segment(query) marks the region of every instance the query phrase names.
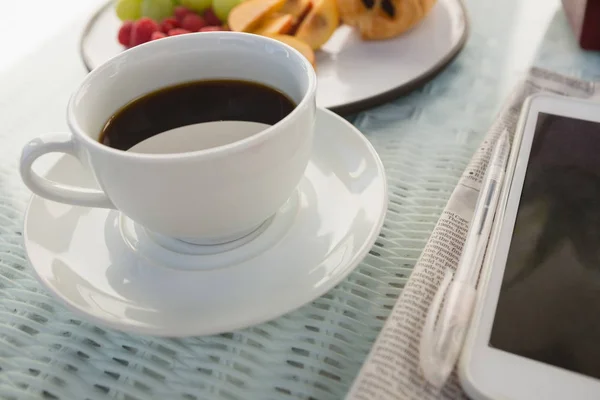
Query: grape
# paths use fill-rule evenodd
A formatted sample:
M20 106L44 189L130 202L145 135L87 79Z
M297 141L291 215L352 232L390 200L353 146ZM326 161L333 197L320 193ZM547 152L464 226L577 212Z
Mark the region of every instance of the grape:
M181 5L186 7L199 13L200 13L207 9L211 6L212 2L212 0L180 0Z
M148 17L158 22L162 21L164 19L173 15L174 9L174 0L143 0L141 10L142 16Z
M213 0L213 9L217 17L222 21L227 21L227 18L231 10L236 6L242 2L242 0Z
M142 0L118 0L115 6L115 10L118 18L123 21L127 21L128 20L133 21L139 19L141 16L141 10Z

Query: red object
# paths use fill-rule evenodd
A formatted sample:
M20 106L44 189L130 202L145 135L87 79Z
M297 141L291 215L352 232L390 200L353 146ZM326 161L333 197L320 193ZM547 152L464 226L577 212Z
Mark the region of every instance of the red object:
M204 16L204 21L205 19L207 25L212 26L216 26L221 25L221 22L212 9L213 8L210 8L205 11Z
M167 33L166 35L165 33L160 31L155 31L157 32L153 32L151 36L151 41L156 40L167 37Z
M169 17L164 19L160 26L160 29L163 33L167 33L169 30L180 27L178 20L174 17Z
M183 6L179 6L175 7L174 12L175 17L179 23L180 24L185 16L189 14L194 13L193 11Z
M129 47L131 39L131 34L133 26L133 22L129 21L125 21L120 28L118 34L118 39L119 43L126 47Z
M174 36L184 34L191 33L191 31L184 29L180 28L177 28L173 29L168 32L168 36Z
M132 47L142 44L146 42L150 41L151 37L154 32L159 31L159 26L154 20L144 17L135 22L134 22L131 34L130 45Z
M562 0L563 6L569 21L581 48L588 50L600 50L600 0Z
M219 31L223 31L227 30L225 29L221 26L207 26L198 30L198 32L206 32Z
M199 30L207 25L203 18L196 14L187 14L183 19L181 23L181 28L194 32Z

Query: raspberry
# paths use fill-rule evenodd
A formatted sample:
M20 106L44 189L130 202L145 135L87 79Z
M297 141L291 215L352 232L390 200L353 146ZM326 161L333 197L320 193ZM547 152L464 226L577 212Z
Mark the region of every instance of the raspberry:
M174 36L184 34L191 33L190 31L185 29L179 28L174 28L168 32L168 36Z
M206 26L197 31L200 32L207 32L220 31L224 31L225 29L221 26Z
M167 37L167 34L164 33L160 31L156 31L152 33L150 41L156 40Z
M167 33L169 30L180 27L179 23L175 17L169 17L165 19L164 19L160 26L160 30L164 33Z
M174 12L175 17L179 23L180 25L183 20L185 16L189 14L193 14L193 11L183 6L179 6L175 7Z
M204 16L204 21L205 19L207 25L212 26L222 25L221 24L221 22L212 9L213 8L210 8L205 11Z
M126 47L129 47L130 43L132 30L133 26L133 22L129 21L125 21L120 28L118 34L118 39L119 43Z
M203 18L196 14L187 14L183 19L181 23L181 28L191 31L195 32L207 25Z
M151 37L154 32L159 31L159 25L153 20L147 17L143 17L134 23L131 35L130 46L133 47L144 43L150 41Z

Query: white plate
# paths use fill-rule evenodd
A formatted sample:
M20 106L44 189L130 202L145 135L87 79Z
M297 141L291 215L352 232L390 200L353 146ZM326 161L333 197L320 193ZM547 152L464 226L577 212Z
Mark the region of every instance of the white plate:
M339 113L351 113L366 109L390 100L422 85L431 79L445 67L462 50L468 35L468 19L462 0L439 0L428 16L417 26L409 32L394 39L382 41L363 41L353 28L346 26L340 26L333 36L317 54L317 72L319 83L317 102L319 107L327 108ZM86 67L90 70L100 65L123 50L116 38L120 23L113 10L112 3L108 3L93 16L83 34L81 42L81 54Z
M98 324L126 331L161 336L185 336L213 334L237 329L269 320L295 309L325 293L350 273L372 247L382 226L387 206L386 178L382 164L374 149L355 127L329 111L319 109L313 154L303 179L288 203L249 241L242 241L238 247L187 246L146 236L145 231L115 211L69 206L33 196L25 216L24 244L30 262L41 283L74 311ZM65 155L47 172L50 179L78 185L95 186L91 176L83 174L75 159Z

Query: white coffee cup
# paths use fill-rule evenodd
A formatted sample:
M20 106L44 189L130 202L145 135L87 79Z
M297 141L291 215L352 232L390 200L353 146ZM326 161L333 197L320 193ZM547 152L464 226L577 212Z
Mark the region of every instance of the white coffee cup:
M35 194L53 201L88 207L113 208L155 233L199 244L224 243L244 236L253 231L277 211L293 193L301 179L310 157L315 119L316 76L313 67L299 52L280 42L257 35L229 32L212 32L182 35L150 42L123 52L91 72L70 100L67 115L71 133L45 135L31 141L24 148L21 156L20 170L23 181ZM239 139L219 146L166 154L151 154L113 149L99 142L99 136L108 118L132 100L157 89L191 81L233 79L261 83L282 91L298 105L291 113L279 122L247 137L246 132L239 136L235 125L215 122L202 128L214 137L220 133ZM91 169L102 191L69 186L46 179L32 170L32 165L37 158L51 152L67 153L77 157L85 168Z

